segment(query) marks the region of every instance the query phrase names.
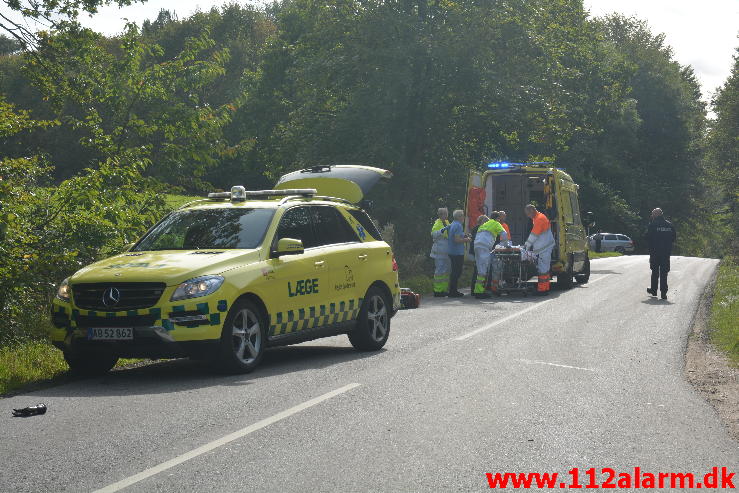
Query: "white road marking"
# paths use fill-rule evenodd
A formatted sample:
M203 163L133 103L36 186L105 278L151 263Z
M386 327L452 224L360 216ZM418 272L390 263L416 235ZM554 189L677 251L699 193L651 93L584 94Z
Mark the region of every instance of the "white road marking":
M518 361L528 364L539 364L552 366L566 368L570 369L574 369L594 372L595 370L590 368L586 368L580 367L553 363L536 360L518 359Z
M475 335L493 328L510 320L544 305L555 300L556 299L548 299L548 300L536 303L529 307L484 326L454 339L454 340L459 341L465 340ZM588 282L591 284L601 280L611 275L612 274L606 274Z
M542 306L555 300L556 299L550 299L548 300L536 303L529 307L491 323L459 337L453 339L459 341L465 340L475 335L493 328L523 314Z
M610 276L612 274L606 274L604 275L599 277L593 280L588 282L588 284L592 284Z
M119 491L141 481L215 449L252 433L318 404L360 386L360 383L353 383L307 401L227 435L167 461L122 480L95 491L94 493L110 493Z

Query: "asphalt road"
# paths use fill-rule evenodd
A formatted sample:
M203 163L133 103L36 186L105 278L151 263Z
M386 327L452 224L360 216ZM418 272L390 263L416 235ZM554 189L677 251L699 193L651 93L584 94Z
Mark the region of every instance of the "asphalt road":
M426 299L421 309L401 312L394 318L387 348L379 353L355 353L344 336L269 351L260 369L247 376L221 376L187 360L159 363L0 400L0 490L5 491L162 491L377 491L420 492L489 490L485 472L566 472L575 467L611 467L617 471L688 472L702 474L717 465L739 471L739 443L732 441L713 410L683 378L683 352L698 299L717 264L714 260L673 257L669 301L653 300L645 294L650 269L644 256L595 260L590 284L544 298L505 297L500 300ZM45 401L49 407L47 415L23 419L10 417L10 409Z

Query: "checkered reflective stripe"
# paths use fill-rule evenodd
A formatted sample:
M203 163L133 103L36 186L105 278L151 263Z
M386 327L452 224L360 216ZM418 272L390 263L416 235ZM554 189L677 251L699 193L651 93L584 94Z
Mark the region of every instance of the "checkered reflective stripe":
M167 331L176 330L174 324L167 318L170 312L192 312L196 311L204 315L208 315L210 326L220 325L225 317L225 313L228 309L228 304L227 300L220 300L209 303L205 302L198 303L196 299L192 302L164 307L164 309L156 307L154 308L131 310L116 312L109 312L75 309L71 309L70 324L70 329L74 329L78 328L78 319L81 317L102 317L107 318L136 317L153 317L152 326L163 326ZM66 314L68 311L66 307L56 304L55 313Z
M361 308L362 298L350 300L298 309L275 313L270 316L270 324L269 331L270 335L282 335L313 328L321 327L337 323L344 322L356 319Z

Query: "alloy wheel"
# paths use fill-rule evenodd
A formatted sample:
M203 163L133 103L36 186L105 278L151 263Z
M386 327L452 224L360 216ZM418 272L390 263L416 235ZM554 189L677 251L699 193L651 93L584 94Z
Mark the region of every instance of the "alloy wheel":
M370 298L367 314L370 336L376 341L382 341L388 330L388 314L386 305L383 296L375 295Z
M251 364L258 356L261 350L262 342L262 333L258 316L250 310L245 308L239 311L234 318L232 332L233 342L233 346L236 357L244 364Z

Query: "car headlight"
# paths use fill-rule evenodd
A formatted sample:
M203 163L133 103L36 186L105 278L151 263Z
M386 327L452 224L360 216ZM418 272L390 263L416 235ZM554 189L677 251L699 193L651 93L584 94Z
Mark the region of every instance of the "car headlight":
M70 300L71 289L69 285L69 279L67 278L62 281L57 290L56 297L63 301L69 302Z
M174 301L205 296L213 293L221 286L224 281L223 277L215 275L209 275L188 280L178 286L169 301Z

